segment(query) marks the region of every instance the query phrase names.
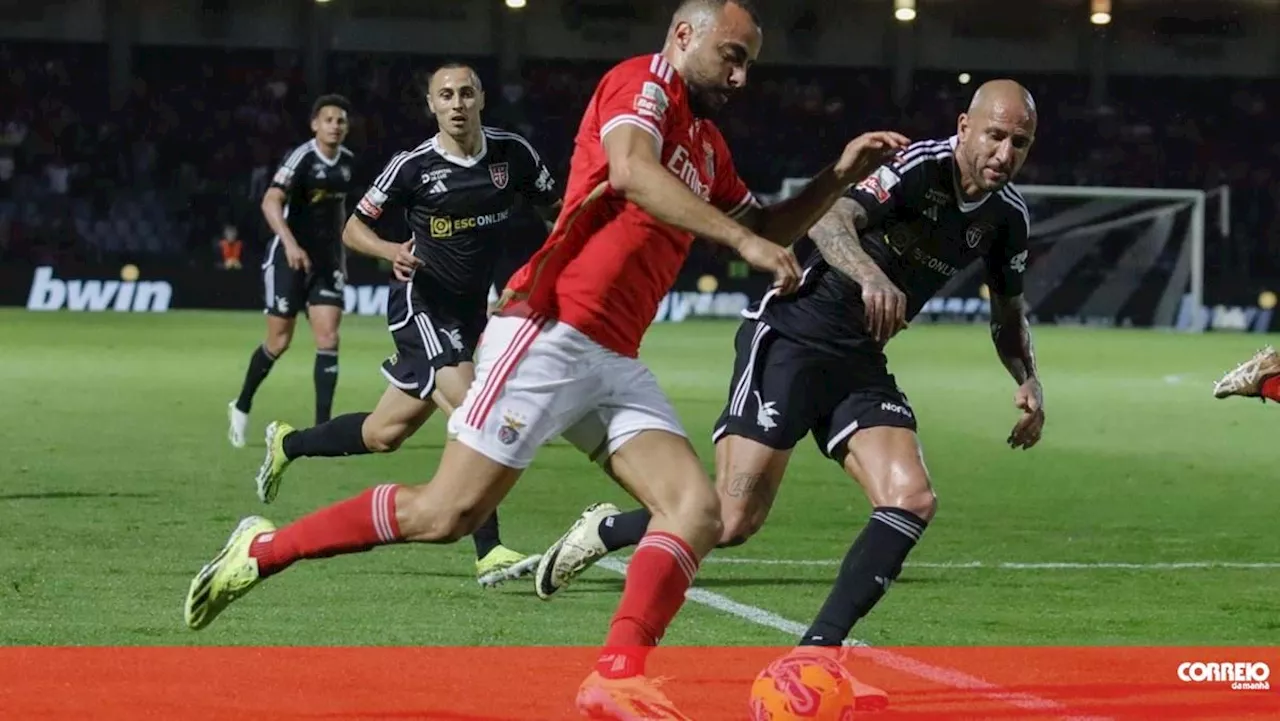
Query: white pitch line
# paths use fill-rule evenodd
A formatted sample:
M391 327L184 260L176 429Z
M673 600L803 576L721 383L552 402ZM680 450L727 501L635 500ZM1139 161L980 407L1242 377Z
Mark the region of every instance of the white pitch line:
M989 682L957 670L933 665L886 651L865 649L859 655L879 665L956 689L978 693L985 697L1026 710L1068 712L1067 708L1058 702L1025 693L1008 692ZM686 599L761 626L774 629L794 637L803 634L808 628L803 624L786 618L762 608L740 603L720 594L700 588L694 587L687 590ZM597 566L625 576L628 562L615 558L605 558L598 562ZM1103 717L1066 716L1063 721L1110 721ZM851 645L866 646L865 642L853 640Z
M1121 562L993 562L971 561L967 562L906 562L903 567L912 568L939 569L1049 570L1155 570L1226 569L1251 570L1268 569L1280 569L1280 562L1240 562L1218 561L1135 563ZM841 559L764 559L708 556L702 563L739 565L782 566L839 566Z

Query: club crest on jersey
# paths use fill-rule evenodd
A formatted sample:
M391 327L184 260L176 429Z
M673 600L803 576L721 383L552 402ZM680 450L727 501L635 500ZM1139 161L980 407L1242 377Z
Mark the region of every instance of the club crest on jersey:
M502 162L500 163L494 163L489 166L490 175L494 185L499 189L505 189L509 181L508 162Z
M995 229L986 223L976 223L968 228L965 235L966 242L969 248L976 248L988 233Z

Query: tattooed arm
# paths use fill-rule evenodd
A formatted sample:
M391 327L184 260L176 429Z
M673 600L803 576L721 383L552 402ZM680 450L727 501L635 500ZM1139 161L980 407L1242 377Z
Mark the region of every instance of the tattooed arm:
M991 297L991 334L998 356L1015 381L1020 385L1037 379L1035 356L1028 318L1028 307L1023 295L1009 296L994 294Z
M857 201L843 196L831 208L810 230L809 235L829 265L859 284L862 289L867 328L877 341L884 342L904 328L907 303L906 296L888 277L862 246L858 231L867 225L867 212Z
M1023 413L1007 440L1010 447L1028 449L1035 445L1040 439L1045 421L1043 391L1038 375L1027 313L1028 307L1023 295L1007 296L994 293L991 297L991 333L996 350L1002 362L1019 386L1015 394L1015 404Z

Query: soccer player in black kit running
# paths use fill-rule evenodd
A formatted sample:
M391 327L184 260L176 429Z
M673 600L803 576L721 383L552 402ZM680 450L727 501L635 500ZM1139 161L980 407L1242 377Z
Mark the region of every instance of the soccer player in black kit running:
M255 393L292 341L297 313L304 308L317 346L314 370L316 423L329 420L338 377L339 326L343 312L346 269L342 235L348 211L347 198L352 185L353 153L342 145L348 133L350 104L343 96L330 94L319 97L312 106L310 126L315 136L290 152L277 170L261 203L263 215L275 234L262 265L267 332L265 340L252 354L239 397L228 405L230 443L237 448L244 447L249 415Z
M488 293L498 259L510 238L512 213L521 195L546 220L554 220L560 206L556 183L532 145L521 135L481 125L484 95L477 73L465 64L446 64L431 75L425 93L441 131L414 149L396 154L358 203L342 239L352 251L392 262L395 275L388 293L388 324L397 352L381 365L389 386L372 412L346 414L311 428L299 430L277 420L266 429L266 456L255 480L263 503L273 502L287 466L299 457L330 457L393 452L423 425L437 407L450 414L462 401L474 377L473 354L487 319ZM486 587L530 572L537 560L501 545L496 511L474 534L477 581ZM404 244L385 240L373 228L386 211L402 209L413 237Z
M822 453L836 462L863 488L873 509L869 520L846 555L827 600L800 642L801 646L839 646L887 590L935 514L936 500L917 437L915 414L889 372L883 347L953 275L974 261L984 261L991 295L991 330L997 353L1017 384L1013 402L1021 414L1007 441L1011 448L1029 449L1039 441L1045 417L1022 290L1030 222L1026 204L1010 182L1024 163L1035 137L1036 109L1029 92L1013 81L988 82L977 91L953 138L917 142L850 191L811 230L803 245L812 247L800 291L789 297L770 292L747 312L737 335L735 366L726 407L715 428L717 488L721 501L723 529L720 546L739 545L761 528L772 505L794 445L811 432ZM589 507L564 537L544 553L534 580L544 600L607 553L636 543L645 533L649 515L643 510L621 513L609 503Z

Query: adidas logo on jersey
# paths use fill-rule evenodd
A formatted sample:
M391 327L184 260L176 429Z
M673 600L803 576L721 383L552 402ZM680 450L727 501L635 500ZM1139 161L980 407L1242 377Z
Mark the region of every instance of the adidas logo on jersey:
M438 180L429 188L428 193L431 194L438 194L442 193L447 192L447 189L443 181L444 180Z

